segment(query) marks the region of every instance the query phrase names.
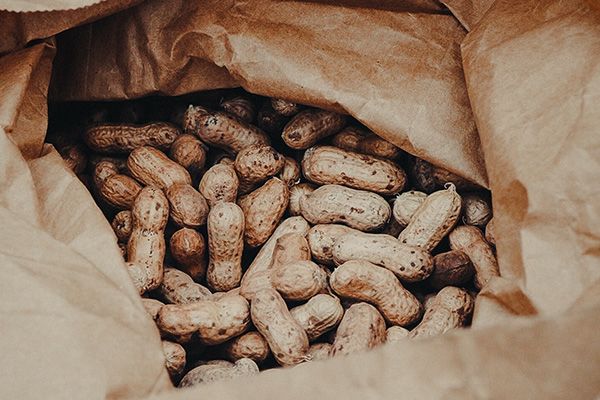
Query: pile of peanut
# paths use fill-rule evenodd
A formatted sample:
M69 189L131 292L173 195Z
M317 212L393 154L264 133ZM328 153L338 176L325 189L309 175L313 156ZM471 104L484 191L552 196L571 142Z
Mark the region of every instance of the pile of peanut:
M258 373L262 369L296 364L363 351L388 342L406 341L440 334L469 324L478 290L499 273L495 255L489 192L451 173L405 153L346 116L277 99L263 98L260 109L250 95L223 100L213 111L205 106L191 105L171 123L159 122L136 124L95 122L81 133L81 142L56 146L69 166L83 179L112 225L129 273L163 339L166 366L175 384L182 387Z

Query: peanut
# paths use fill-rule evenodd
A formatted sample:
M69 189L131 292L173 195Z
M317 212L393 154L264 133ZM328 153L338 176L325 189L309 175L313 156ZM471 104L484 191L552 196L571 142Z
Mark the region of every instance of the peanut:
M386 325L384 319L376 308L369 304L361 302L351 305L346 311L338 327L331 352L331 356L335 356L341 354L350 354L370 349L385 342L386 338Z
M337 239L345 234L353 232L360 233L359 231L344 225L334 224L319 224L312 227L309 231L307 237L312 256L317 262L327 265L335 265L333 257L333 248Z
M165 366L169 374L173 378L179 376L185 368L186 362L186 353L184 349L180 344L168 341L162 341L162 345L163 351L165 358Z
M427 198L427 194L417 191L409 191L401 194L394 200L392 213L394 218L401 226L405 227L409 224L412 217Z
M309 149L305 152L302 162L302 170L305 177L312 182L319 184L338 184L357 189L361 189L385 195L397 193L403 188L406 182L406 175L404 171L392 162L368 155L348 151L332 146L317 146Z
M344 310L339 300L332 296L325 294L317 294L306 303L289 310L294 318L299 324L306 331L309 341L314 340L326 332L331 330L340 323L344 313Z
M335 269L330 278L330 286L339 296L371 303L377 307L387 321L394 325L407 326L417 321L422 316L422 306L415 296L403 287L392 272L368 262L360 260L352 260L346 262Z
M242 268L241 264L244 245L243 238L245 222L245 218L241 208L234 203L218 203L209 212L207 225L209 252L209 263L207 271L207 282L210 287L217 291L226 291L239 286L242 273Z
M410 222L399 236L400 241L405 244L412 246L420 247L429 252L433 250L455 225L460 214L461 206L461 197L456 191L454 186L451 183L447 189L438 191L428 196L412 217Z
M259 111L257 118L257 123L259 128L272 135L280 134L282 130L288 119L274 110L271 105L271 101L267 100L263 105Z
M127 161L127 166L132 176L139 181L148 186L155 186L164 190L177 183L186 184L191 184L191 177L185 168L170 159L162 152L152 147L139 147L131 152Z
M301 215L300 202L303 197L305 197L314 191L316 187L309 183L299 183L291 186L290 191L290 196L288 208L288 211L291 216Z
M263 362L267 358L270 353L269 346L265 338L258 332L252 331L232 339L222 345L221 352L227 360L234 361L244 358L248 358L259 364Z
M411 171L414 178L416 188L420 191L427 193L431 193L436 190L437 184L433 178L433 165L419 158L416 158L412 166Z
M310 109L301 112L293 117L284 128L282 134L282 138L286 145L293 149L306 149L312 146L325 137L335 134L343 128L346 122L346 116L324 110Z
M219 202L235 202L238 192L239 180L233 166L220 163L210 168L203 176L199 185L199 191L207 201L210 207L212 207Z
M388 203L380 196L374 193L345 187L337 185L325 185L318 188L300 201L302 215L310 222L314 224L335 223L341 223L363 231L373 231L384 227L391 215L391 209Z
M495 229L494 218L492 217L485 227L485 237L486 239L491 245L496 246L495 231Z
M285 162L283 156L270 146L264 145L252 145L240 151L236 157L234 166L240 180L239 191L242 194L248 193L256 187L256 185L277 174L283 167Z
M128 241L132 231L132 216L131 211L121 211L115 215L111 223L111 227L112 227L116 235L119 242L126 242Z
M187 228L182 228L174 233L170 239L170 252L180 268L189 275L191 276L194 281L200 281L204 279L206 274L206 246L204 237L197 231Z
M59 149L59 153L69 169L71 169L75 174L79 174L83 173L87 165L87 156L84 149L81 145L68 145Z
M114 175L119 174L119 169L115 163L111 161L104 160L98 162L94 167L92 175L95 189L99 191L106 179Z
M115 174L106 178L100 186L99 194L105 202L114 207L122 210L131 208L135 199L143 187L138 182L129 176L121 174Z
M169 202L171 220L179 227L192 228L196 228L206 223L207 216L209 209L207 202L203 196L190 185L186 184L173 184L167 189L165 193Z
M211 112L201 107L190 106L184 116L184 129L186 133L194 134L207 144L229 151L233 153L237 153L245 148L255 144L266 145L270 144L268 136L259 129L227 113L221 112Z
M490 203L483 195L476 193L467 193L462 198L462 205L463 215L462 220L464 224L476 226L483 229L488 222L489 222L492 217L492 209Z
M327 359L331 357L330 352L331 354L332 348L332 344L328 343L316 343L311 345L308 351L307 355L310 361L318 361Z
M389 343L393 343L402 342L404 341L408 338L409 332L408 330L402 327L398 326L392 326L386 330L386 342Z
M247 123L252 123L256 117L256 109L253 103L249 100L242 97L236 97L231 99L221 102L220 107L225 111L235 116L239 119Z
M429 253L421 248L404 245L395 237L382 234L373 234L358 232L351 232L340 236L335 242L332 252L334 262L338 265L350 260L364 260L383 267L391 271L400 279L407 282L415 282L425 280L433 272L433 260Z
M458 190L477 190L481 189L481 187L465 179L440 167L434 166L432 168L432 176L437 188L445 187L446 184L451 183L455 185Z
M89 148L98 153L128 153L135 149L145 146L150 146L158 148L162 150L167 150L181 132L174 126L166 123L152 123L144 125L118 124L106 124L93 126L86 131L84 135L84 139Z
M349 126L338 133L332 138L332 144L337 147L341 148L345 150L358 152L386 159L395 159L401 154L401 150L391 143L383 139L371 132L357 127Z
M288 205L289 199L289 191L286 185L278 178L272 178L263 185L254 191L238 199L238 203L245 215L246 221L244 236L245 243L252 247L256 247L265 243L272 234L284 213Z
M291 117L296 114L300 112L301 108L299 104L288 101L287 100L272 98L271 101L271 105L273 109L276 113L280 114L286 117Z
M160 311L165 304L158 300L153 299L149 298L142 298L142 302L146 311L154 321L156 321L158 317L158 315Z
M183 167L192 175L196 175L203 169L206 162L206 151L202 142L192 135L186 134L182 134L177 137L171 146L169 152L169 157L174 161Z
M471 261L475 269L475 284L477 288L481 289L494 277L500 276L497 260L490 245L484 238L482 233L477 227L471 226L459 226L452 231L449 236L450 245L451 249L463 251Z
M422 321L409 334L409 338L422 337L427 337L442 334L452 329L464 326L469 319L473 311L474 303L469 293L464 290L455 287L449 286L444 288L436 295L430 308L426 311Z
M281 294L284 299L292 301L298 301L307 300L327 288L327 276L323 269L311 261L305 260L300 260L283 264L273 269L271 276L271 281L274 288Z
M288 156L284 156L284 162L283 167L277 176L291 189L294 185L297 185L301 178L301 169L299 163L293 158Z
M177 304L186 304L196 302L202 300L207 300L211 298L212 294L207 288L197 283L195 283L191 277L182 271L172 268L165 268L164 273L163 280L158 290L163 299L168 303Z
M208 364L199 366L189 371L183 378L179 384L179 388L188 387L222 381L230 380L239 377L250 376L258 373L259 371L258 367L255 362L246 358L244 358L237 361L233 367L218 365L212 365Z
M440 289L446 286L460 286L468 283L473 276L475 271L470 259L465 253L459 250L453 250L451 251L439 254L434 257L434 270L428 281L433 288Z

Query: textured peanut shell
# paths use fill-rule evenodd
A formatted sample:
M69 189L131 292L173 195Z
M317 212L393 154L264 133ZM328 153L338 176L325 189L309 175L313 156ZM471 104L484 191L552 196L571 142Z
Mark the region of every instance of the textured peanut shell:
M342 297L368 302L375 305L389 323L401 326L407 326L417 321L422 315L422 305L414 295L404 288L392 272L386 269L363 260L351 260L337 267L330 276L330 286L335 293Z
M223 101L220 106L225 111L235 116L239 119L247 123L253 123L256 117L257 112L255 107L253 103L249 100L241 97L236 97L231 99Z
M332 144L337 147L350 151L354 151L386 159L395 159L401 154L401 150L391 143L370 132L360 128L349 126L332 137Z
M300 164L293 158L288 156L284 156L284 162L283 167L277 176L290 188L291 188L299 182L302 177Z
M173 125L166 123L151 123L144 125L118 124L106 124L93 126L86 131L84 135L84 139L87 145L94 151L100 153L127 153L137 148L145 146L150 146L158 148L162 150L167 150L180 133L178 128Z
M411 168L411 172L415 183L415 185L418 190L429 194L436 190L438 186L433 177L433 165L419 158L416 158Z
M419 191L409 191L401 194L394 200L392 211L394 219L403 227L407 226L418 209L423 203L427 197L427 194Z
M377 309L371 305L366 303L361 302L352 305L347 309L338 327L332 349L330 354L333 356L344 354L350 354L367 350L384 343L386 339L386 325L384 319Z
M112 206L118 209L130 209L132 206L135 199L142 188L140 184L134 179L126 175L120 174L115 174L106 178L101 185L99 192L103 200Z
M137 289L140 295L144 293L148 290L148 276L146 272L144 267L137 263L130 262L126 262L125 265L127 271L135 288Z
M284 160L283 156L270 146L266 145L252 145L242 150L237 154L234 165L236 171L240 181L239 192L244 194L254 189L257 184L277 174L284 167Z
M492 209L490 203L484 196L477 193L469 193L462 196L462 220L464 224L476 226L483 229L488 222L489 222L492 217Z
M173 304L186 304L196 302L202 300L208 300L212 298L212 294L209 289L197 283L188 275L184 272L173 268L165 268L162 282L158 289L159 292L165 302Z
M184 371L186 363L186 353L183 347L179 344L174 342L168 341L162 341L162 345L163 351L165 358L165 365L168 372L171 377L176 377Z
M164 190L176 183L187 184L191 184L191 177L187 170L182 166L170 159L161 151L151 147L141 147L132 151L129 156L127 162L127 166L132 176L140 182L149 186L155 186Z
M251 314L252 320L256 328L264 337L268 343L271 351L278 363L283 366L289 366L297 364L307 360L307 352L309 347L309 343L307 335L303 328L298 324L289 311L285 302L278 292L273 289L265 289L257 291L251 303Z
M247 123L228 113L216 111L212 112L200 107L190 106L184 116L184 129L186 133L190 133L199 137L205 143L235 153L237 153L245 148L255 144L269 145L270 143L268 136L258 128Z
M322 139L336 133L343 128L346 122L346 116L329 111L313 109L309 109L301 112L293 117L284 128L282 134L282 138L286 145L293 149L306 149L312 146Z
M330 358L333 345L329 343L316 343L311 345L308 351L307 355L310 361L315 361L324 360Z
M84 171L87 166L87 162L88 158L82 145L69 145L58 149L61 156L68 168L72 170L76 174L80 174Z
M199 191L207 201L210 207L212 207L219 202L235 202L238 192L239 184L239 180L233 166L219 163L210 168L203 176L199 185Z
M120 211L120 212L116 214L111 223L111 226L116 235L119 242L126 242L128 241L132 231L132 215L130 210Z
M383 234L372 234L360 232L352 232L340 236L335 242L332 252L334 262L338 265L350 260L364 260L383 267L391 271L400 279L407 282L417 282L425 279L433 272L433 257L426 251L417 247L403 245L399 240L392 236Z
M190 185L186 184L173 184L167 189L165 193L169 201L171 219L178 227L195 228L205 224L209 208L207 201L201 194Z
M461 197L456 191L454 186L450 185L448 189L437 191L428 196L412 217L409 223L399 236L399 240L403 243L412 246L420 247L425 250L431 252L456 224L461 210Z
M312 227L308 232L307 237L313 259L320 263L327 265L335 265L333 257L333 248L336 240L345 234L353 232L360 233L358 230L343 225L335 224L319 224Z
M186 134L182 134L177 137L169 149L169 157L178 164L182 166L192 174L197 174L203 169L206 162L206 151L202 142L192 135Z
M157 188L149 186L141 190L134 202L132 209L132 232L128 242L127 253L129 262L136 264L142 268L146 275L146 281L143 286L145 290L153 290L159 286L163 277L163 265L166 248L164 234L169 212L168 202L163 192Z
M179 384L179 387L188 387L221 381L225 381L241 377L254 375L258 373L259 369L255 362L249 359L246 358L238 360L233 366L213 365L209 364L199 366L189 371L183 378Z
M408 330L402 327L398 326L390 326L386 331L386 343L396 343L405 341L408 338L409 332Z
M300 200L301 211L305 219L314 224L340 223L362 231L374 231L384 227L391 215L391 210L390 206L383 197L371 192L353 189L338 185L325 185L318 188L309 195Z
M474 306L474 302L470 294L464 290L452 286L448 286L439 291L431 305L427 310L421 322L409 334L409 338L422 337L429 337L442 334L450 330L463 326L470 319Z
M250 193L238 199L238 203L244 213L246 221L244 236L245 243L252 247L256 247L265 243L273 233L277 225L280 221L288 205L289 199L289 191L286 184L277 178L271 178L267 182L257 189Z
M293 102L282 99L272 98L271 101L271 105L274 111L286 117L290 117L300 112L302 107L298 104Z
M318 294L309 300L305 304L292 308L290 312L294 318L299 324L306 331L309 341L314 340L337 326L343 317L344 311L339 299L330 295L324 294Z
M280 135L283 128L288 120L288 118L278 113L272 108L270 100L266 100L260 109L257 116L257 123L259 128L272 135Z
M177 263L179 268L191 276L194 281L199 282L205 278L207 265L206 254L206 245L205 240L202 234L192 229L186 228L182 228L174 233L171 237L169 245L171 254Z
M481 187L472 182L469 181L442 168L436 166L432 166L431 173L434 181L437 188L445 187L446 184L451 183L455 185L458 190L476 190L481 189Z
M468 256L463 252L459 250L451 250L451 251L439 254L434 257L434 270L427 282L434 288L440 289L446 286L459 286L467 284L473 276L475 271L472 263Z
M249 304L242 296L231 294L216 300L204 300L187 304L167 304L160 310L156 325L163 333L177 337L187 337L192 334L197 333L201 343L208 345L214 345L222 343L245 332L250 324Z
M259 364L263 362L268 356L270 352L268 344L265 338L258 332L252 331L232 339L222 345L220 353L228 360L235 361L244 358L248 358Z
M403 188L406 182L406 173L393 162L368 155L345 150L332 146L317 146L309 149L305 152L302 162L302 171L305 178L320 185L337 184L386 195L397 193Z
M496 258L490 245L485 239L480 229L473 226L458 226L450 233L449 238L450 246L452 250L461 250L469 257L475 269L475 284L477 288L481 289L494 277L499 276L499 268Z
M308 260L300 260L282 264L277 267L273 268L271 275L271 282L274 288L281 294L284 299L292 301L298 301L307 300L324 290L327 286L327 276L323 269L313 262Z
M157 318L160 311L165 304L158 300L150 298L142 298L142 303L147 313L149 314L152 319L156 321Z
M310 227L303 217L298 216L288 218L281 223L262 247L244 274L241 282L240 289L241 295L250 300L259 289L271 287L270 278L271 269L273 266L273 261L278 242L280 238L287 234L299 234L302 238L306 235ZM310 258L310 249L303 250L301 245L292 248L287 244L285 253L295 251L308 253ZM302 240L297 240L297 237L293 237L285 240L294 240L301 244Z
M245 222L245 217L241 208L234 203L217 203L210 211L208 216L207 227L209 254L209 262L207 270L207 282L210 287L216 291L227 291L239 286L242 273L242 268L241 264L244 245L243 239Z
M485 237L486 239L491 245L496 246L495 229L495 227L494 218L492 217L485 227Z
M299 183L291 186L290 191L290 196L288 208L288 213L292 216L302 215L301 214L300 202L303 197L305 197L314 191L316 187L309 183Z
M99 162L94 166L92 175L94 186L99 191L105 180L109 177L114 175L119 174L119 169L116 164L111 161L104 160Z

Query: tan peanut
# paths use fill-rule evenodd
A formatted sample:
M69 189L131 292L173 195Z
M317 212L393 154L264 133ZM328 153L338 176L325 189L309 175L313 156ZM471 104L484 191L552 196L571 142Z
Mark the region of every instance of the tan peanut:
M408 330L402 327L398 326L390 326L386 331L386 343L393 343L402 342L406 340L408 338L409 332Z
M127 157L121 156L112 156L97 154L90 154L89 157L88 163L92 172L98 164L104 161L108 162L114 165L117 171L125 171L127 167L126 162L127 164Z
M258 184L277 174L284 167L284 160L283 156L270 146L266 145L253 145L241 150L237 155L234 166L240 181L239 190L241 194L247 193L254 189Z
M206 162L206 151L202 142L192 135L186 134L182 134L177 137L169 149L169 157L174 161L185 168L190 174L194 175L199 173L203 169Z
M476 184L465 179L442 168L436 166L432 166L432 176L437 188L445 187L446 184L451 183L455 185L458 190L479 190L482 188Z
M462 220L464 224L476 226L483 229L488 222L489 222L492 217L492 210L491 205L484 195L476 193L469 193L462 196L462 209L463 215Z
M468 256L463 251L457 250L451 250L451 251L439 254L434 257L434 270L428 280L429 284L436 289L440 289L446 286L459 286L467 284L472 278L475 271L472 263Z
M433 250L455 225L460 214L461 206L461 197L456 191L454 186L451 183L447 189L438 191L428 196L412 217L410 222L400 234L398 239L403 243L412 246L420 247L429 252Z
M307 352L309 347L309 343L307 335L303 328L298 324L289 311L285 302L278 292L273 289L265 289L257 291L251 303L251 314L252 320L256 328L264 337L268 343L271 351L278 363L283 366L289 366L297 364L307 360Z
M300 200L302 214L306 220L314 224L341 223L362 231L374 231L384 227L391 215L390 205L380 196L371 192L353 189L338 185L325 185L318 188L309 195Z
M286 145L293 149L306 149L312 146L325 137L335 134L343 128L346 122L346 116L324 110L310 109L305 110L294 116L290 122L283 128L282 137Z
M219 202L235 202L238 192L239 184L239 180L233 166L220 163L210 168L203 176L199 185L199 191L207 201L210 207L212 207Z
M186 184L191 184L191 179L190 175L186 169L177 163L171 160L163 152L151 147L141 147L132 151L129 156L127 162L127 166L132 176L139 181L148 186L155 186L164 190L177 183Z
M358 152L386 159L395 159L401 154L401 150L391 143L383 139L371 132L357 127L349 126L332 137L332 144L337 147L341 148L345 150Z
M101 184L99 193L104 201L116 208L122 210L131 208L135 199L143 187L138 182L129 176L122 174L115 174L106 178L102 184Z
M179 268L191 276L194 281L198 282L205 278L207 265L206 258L206 245L205 240L202 234L192 229L186 228L182 228L174 233L171 237L169 245L171 254L177 263Z
M337 239L345 234L353 232L360 233L358 230L343 225L335 224L319 224L312 227L307 234L308 241L313 258L318 262L327 265L335 265L333 257L333 248Z
M207 144L235 153L237 153L247 147L256 144L268 145L270 142L268 136L258 128L251 125L227 113L216 111L212 112L198 106L190 106L184 116L184 129L186 133L194 134Z
M237 361L234 366L212 365L208 364L199 366L189 371L183 378L179 384L179 387L188 387L221 381L225 381L240 377L249 376L259 373L258 367L254 361L245 358Z
M118 124L109 124L97 125L90 128L85 132L84 137L85 143L94 151L100 153L128 153L135 149L145 146L151 146L163 150L167 150L180 133L177 127L166 123L151 123L144 125Z
M236 361L243 358L249 358L258 364L263 363L270 353L268 344L265 338L258 332L252 331L232 339L222 345L221 352L226 359L232 361Z
M401 226L406 227L418 209L423 203L427 197L427 194L417 191L409 191L401 194L394 200L392 212L394 218Z
M148 289L148 277L146 272L144 268L140 264L131 262L126 262L125 265L127 271L134 286L138 291L140 295L144 294Z
M257 290L270 286L270 274L273 263L274 255L278 240L285 235L291 233L297 233L303 238L311 228L303 217L297 216L288 218L281 223L262 247L246 271L242 279L240 287L240 294L249 300L251 300ZM295 246L291 248L286 244L286 252L291 251ZM302 246L298 246L298 251L303 252ZM308 248L305 252L310 255L310 251Z
M450 233L449 238L451 249L463 251L470 259L475 269L475 284L477 288L483 288L492 278L500 275L497 260L490 245L485 239L480 229L473 226L458 226Z
M165 193L169 202L171 220L179 227L192 228L196 228L206 223L209 207L205 198L189 184L173 184L167 189Z
M87 166L87 160L88 158L82 145L68 145L58 149L59 153L67 166L76 174L80 174L84 171Z
M272 108L270 100L267 100L262 106L258 113L257 119L257 123L259 128L272 135L280 135L282 130L284 126L288 120L288 118L278 113Z
M328 343L316 343L311 345L308 351L307 355L310 361L318 361L327 359L331 357L332 344Z
M238 203L244 213L246 221L244 236L245 243L252 247L260 246L267 241L280 221L288 205L289 199L289 191L286 185L278 178L271 178L267 182L257 189L250 193L238 199Z
M344 150L333 146L317 146L306 150L302 162L302 174L309 180L320 185L333 184L344 185L352 188L366 190L385 195L398 193L404 186L406 182L406 173L393 162L368 155Z
M127 210L125 211L121 211L115 215L111 223L111 226L116 235L119 242L126 242L128 241L132 231L132 216L131 211Z
M167 304L160 310L157 322L158 328L164 333L179 338L189 338L192 334L197 333L201 343L208 345L214 345L222 343L245 332L250 324L249 306L247 301L242 296L232 294L221 297L217 300L201 300L193 303L183 304Z
M301 108L302 108L299 104L282 99L272 98L271 101L271 105L274 111L286 117L290 117L300 112Z
M290 196L288 208L288 211L291 216L301 215L301 211L300 204L301 199L307 196L317 188L315 186L309 183L299 183L291 186L290 191Z
M244 245L243 238L245 222L245 218L241 208L234 203L218 203L209 212L207 225L209 252L209 262L207 272L207 282L210 287L216 291L227 291L239 286L242 273L242 268L241 264Z
M343 317L344 311L339 299L330 295L324 294L317 294L304 304L293 308L290 312L294 318L303 328L306 331L309 341L314 340L337 326Z
M486 239L491 245L496 246L495 231L495 227L494 218L492 217L485 227L485 237Z
M474 308L474 302L470 294L464 290L452 286L448 286L440 290L433 301L430 308L428 308L421 322L409 334L409 338L422 337L428 337L442 334L452 329L464 326L471 316Z
M168 303L175 304L186 304L196 302L202 300L209 300L213 296L209 289L193 281L191 277L184 272L173 268L165 268L164 273L163 280L158 290L163 299Z
M330 285L334 292L342 297L368 302L376 306L388 322L395 325L407 326L417 321L422 316L422 305L412 293L405 289L391 271L363 260L351 260L337 267L330 276Z
M157 318L160 311L165 304L158 300L150 298L142 298L142 302L146 311L150 316L155 322Z
M179 344L174 342L168 341L162 341L162 345L163 351L165 358L165 366L168 372L171 377L176 377L180 375L185 368L186 362L186 353L183 347Z
M127 253L129 262L136 264L144 271L146 278L143 287L145 291L152 290L159 286L163 277L163 264L166 250L164 234L169 212L168 200L160 189L149 186L143 189L135 200L132 209L132 232L128 242Z
M277 176L291 189L295 184L296 186L302 177L300 164L293 158L288 156L284 156L284 162L283 167Z
M119 174L119 168L114 162L106 160L102 160L97 163L94 167L92 175L94 186L96 190L100 191L103 184L109 177L114 175Z
M338 327L332 349L330 354L333 356L344 354L350 354L367 350L384 343L386 339L386 325L384 319L377 309L371 305L366 303L361 302L352 305L347 309Z
M256 117L256 109L253 103L249 100L242 97L236 97L231 99L221 102L220 107L225 111L235 116L239 119L247 123L252 123Z
M429 253L421 248L404 245L393 236L381 234L372 234L360 232L351 232L340 236L335 242L332 252L334 262L338 265L350 260L364 260L383 267L391 271L400 279L407 282L415 282L425 280L433 272L433 259Z
M327 288L327 275L324 270L312 261L304 260L300 260L282 264L272 270L271 277L271 282L274 288L281 294L284 299L292 301L300 301L309 299Z

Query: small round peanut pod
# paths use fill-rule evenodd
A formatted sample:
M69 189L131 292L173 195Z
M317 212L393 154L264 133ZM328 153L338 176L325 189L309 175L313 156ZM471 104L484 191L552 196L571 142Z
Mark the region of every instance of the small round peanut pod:
M300 260L287 263L279 266L272 271L271 280L273 287L281 294L284 299L292 301L298 301L307 300L324 290L327 286L327 276L323 269L313 262L306 260Z
M158 300L150 298L142 298L142 303L146 311L155 322L158 317L158 315L160 311L165 304Z
M424 160L419 158L415 158L414 162L411 168L411 174L414 180L415 186L418 190L429 194L435 191L438 186L433 177L433 165Z
M182 134L175 139L169 150L169 157L187 170L191 174L198 174L205 166L207 154L202 142L192 135L186 134Z
M385 320L377 309L371 305L366 303L361 302L352 305L347 309L338 327L332 349L330 355L334 356L342 354L350 354L367 350L384 343L386 339L386 327Z
M339 299L330 295L324 294L317 294L304 304L293 308L290 312L294 318L303 328L306 331L309 341L314 340L337 326L343 317L344 311Z
M431 305L427 310L421 322L409 334L409 338L422 337L428 337L442 334L452 329L464 326L471 316L474 308L474 302L470 294L464 290L449 286L442 289L435 297Z
M266 100L258 112L257 121L258 127L268 133L272 135L280 134L283 128L288 120L288 118L278 113L272 108L270 100Z
M335 264L333 256L333 250L336 240L345 234L353 232L360 233L358 230L343 225L335 224L319 224L312 227L308 232L307 237L313 259L320 263L331 266Z
M283 156L270 146L266 145L252 145L242 150L237 154L234 165L240 181L240 185L239 189L240 193L244 194L254 189L256 185L277 174L283 168L285 161Z
M308 351L307 356L311 361L318 361L327 359L331 357L331 353L333 345L329 343L316 343L311 345Z
M189 371L183 378L179 384L179 388L193 386L221 381L225 381L241 377L254 375L258 373L259 369L255 362L247 358L243 358L235 362L234 366L212 365L208 364L199 366Z
M144 184L150 186L155 186L164 190L177 183L186 184L191 184L191 177L187 170L182 166L168 158L164 153L159 150L152 147L139 147L131 152L127 161L127 167L133 177Z
M112 206L118 209L130 209L132 206L135 199L143 187L134 179L126 175L120 174L115 174L106 178L101 185L99 192L103 200Z
M477 288L481 289L494 277L500 276L498 264L495 256L493 250L490 245L485 239L480 229L476 227L467 225L456 227L449 235L450 248L453 250L460 250L464 252L471 261L475 269L475 284Z
M288 208L288 211L291 216L301 215L301 211L300 204L301 199L307 196L315 190L317 187L309 183L299 183L291 186L290 191L290 196Z
M225 111L235 116L239 119L247 123L253 123L256 117L257 112L255 107L253 103L249 100L245 98L241 97L237 97L227 100L221 102L220 107Z
M184 272L173 268L165 268L164 273L163 280L158 290L163 299L168 303L175 304L186 304L196 302L202 300L206 300L211 299L212 294L209 289L193 281L191 277Z
M282 134L282 138L286 145L293 149L297 150L309 148L325 137L332 135L340 131L346 123L346 116L336 113L328 111L315 109L309 109L301 112L293 117L284 128Z
M401 150L391 143L383 139L371 132L357 127L348 126L338 133L332 138L332 143L333 145L349 151L354 151L386 159L395 159L401 154Z
M186 353L184 348L179 344L174 342L168 341L162 341L162 345L163 351L165 358L165 366L170 376L174 378L178 376L182 373L185 368L186 362Z
M207 216L209 211L209 207L205 198L196 190L191 185L185 184L173 184L167 189L165 193L169 202L170 208L170 216L172 221L179 227L192 228L196 228L206 223Z
M236 361L243 358L249 358L258 364L263 363L270 353L269 346L265 338L259 333L259 332L251 331L230 340L222 345L221 352L226 359L232 361Z
M393 211L392 209L394 219L403 227L407 226L415 213L423 203L427 197L427 194L419 191L409 191L401 194L394 200L393 207Z
M69 145L59 149L59 152L66 165L76 174L81 174L86 169L87 163L88 158L82 145Z
M436 255L433 259L434 265L434 269L428 281L431 286L436 289L440 289L446 286L459 286L467 284L472 278L475 272L472 262L466 254L459 250L452 250L450 251Z
M212 207L219 202L235 202L238 192L239 184L239 180L233 166L220 163L210 168L203 176L199 184L199 191L207 201L210 207Z
M114 162L106 160L102 160L97 163L94 167L92 175L93 180L95 188L99 191L102 185L107 178L114 175L119 174L119 168Z
M272 98L271 101L271 105L274 111L286 117L291 117L299 113L302 108L299 104L282 99Z
M314 224L341 223L362 231L374 231L383 228L391 216L391 207L384 198L374 193L345 187L338 185L325 185L318 188L309 195L300 200L302 215L310 222Z
M252 320L256 328L264 337L268 343L271 351L278 363L283 366L289 366L297 364L307 360L307 352L309 348L309 343L307 335L303 328L298 324L289 311L285 302L276 290L272 289L264 289L256 292L251 304L251 314Z
M256 247L265 243L269 238L280 221L289 203L289 191L286 184L277 178L271 178L259 188L248 194L238 199L238 203L244 213L246 222L244 236L245 243L252 247Z
M486 239L491 245L496 246L495 225L493 216L485 227L485 237Z
M165 123L152 123L144 125L118 124L105 124L93 126L86 131L84 135L84 139L87 145L94 151L100 153L128 153L137 148L145 146L151 146L163 150L167 150L180 133L179 129L173 125Z
M132 231L132 215L130 210L120 211L120 212L116 214L111 223L111 226L116 235L119 242L126 242L128 241Z
M487 199L483 195L476 193L469 193L462 196L462 211L463 215L462 220L464 224L476 226L483 229L487 223L492 219L492 210L491 205Z
M194 281L200 281L204 279L206 274L206 245L205 240L202 234L194 230L187 228L182 228L174 233L171 237L169 245L171 254L177 263L179 268L191 276Z
M291 188L299 182L302 176L300 164L293 158L288 156L284 156L284 163L283 167L277 176L290 188Z
M421 317L423 309L421 304L415 296L403 287L397 278L391 271L363 260L352 260L346 262L335 269L330 278L330 286L339 296L372 303L391 324L403 326L411 325Z
M386 343L394 343L401 342L405 341L408 337L410 332L406 329L402 327L398 326L390 326L386 331Z

